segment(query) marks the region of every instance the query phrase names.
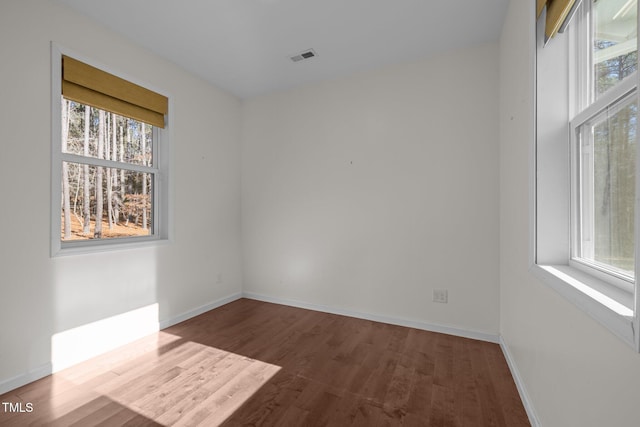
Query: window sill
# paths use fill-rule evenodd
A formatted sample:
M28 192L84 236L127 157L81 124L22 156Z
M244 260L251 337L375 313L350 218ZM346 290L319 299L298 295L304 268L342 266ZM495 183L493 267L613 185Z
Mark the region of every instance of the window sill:
M142 248L152 246L156 246L168 243L170 239L159 237L138 237L134 238L120 238L115 241L106 241L98 242L91 240L75 242L71 244L62 244L58 243L52 250L51 257L58 257L96 253L111 251L118 251Z
M634 328L634 295L594 277L582 271L567 265L539 265L535 264L530 268L531 272L579 308L584 311L612 332L626 343L638 351L638 345Z

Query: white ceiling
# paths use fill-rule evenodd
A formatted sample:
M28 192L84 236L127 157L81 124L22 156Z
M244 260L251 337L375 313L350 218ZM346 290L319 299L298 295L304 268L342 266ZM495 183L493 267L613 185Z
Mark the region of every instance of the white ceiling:
M439 52L498 40L509 0L111 0L58 0L89 16L143 46L200 76L217 86L244 98L332 78L389 64L424 58ZM295 63L288 57L310 48L314 49L318 57Z

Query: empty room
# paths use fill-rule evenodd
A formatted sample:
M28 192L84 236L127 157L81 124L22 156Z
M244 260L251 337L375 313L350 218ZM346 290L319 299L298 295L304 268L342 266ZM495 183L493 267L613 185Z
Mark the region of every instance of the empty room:
M638 150L637 0L488 0L484 1L380 0L1 0L0 5L0 178L3 185L0 225L0 425L403 426L637 426L640 419L640 295L635 279L640 253Z

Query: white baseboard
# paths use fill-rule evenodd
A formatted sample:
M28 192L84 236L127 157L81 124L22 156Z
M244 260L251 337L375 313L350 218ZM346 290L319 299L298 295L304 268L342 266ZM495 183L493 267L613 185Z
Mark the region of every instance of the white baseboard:
M8 379L0 381L0 395L40 379L52 374L54 370L53 364L50 362L27 372ZM163 329L189 319L205 312L242 298L242 294L238 292L211 302L168 319L157 322L159 329ZM139 336L128 336L128 342L120 342L115 347L111 348L102 349L101 354L108 352L122 345L125 345L151 333L156 332L158 328L154 331L146 330ZM56 368L57 371L71 365L61 365ZM74 364L79 363L87 359L81 360L73 360ZM99 354L93 354L94 357Z
M532 427L539 427L540 423L533 405L526 390L526 388L507 344L502 336L500 336L499 344L502 350L515 383Z
M159 322L160 330L164 329L209 311L222 306L239 299L243 297L242 293L238 292L211 302L168 319Z
M48 362L48 364L41 366L30 371L26 373L18 375L12 378L6 380L0 381L0 394L3 394L20 387L31 382L38 380L47 376L52 373L52 364Z
M431 323L413 320L366 313L305 302L294 300L275 297L249 292L243 292L242 295L245 298L306 309L351 317L374 321L389 324L430 331L495 343L499 343L500 339L499 335Z

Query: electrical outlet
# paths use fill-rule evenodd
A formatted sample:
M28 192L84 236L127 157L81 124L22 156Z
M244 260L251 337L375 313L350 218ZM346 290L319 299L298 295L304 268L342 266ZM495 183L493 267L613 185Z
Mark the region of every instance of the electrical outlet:
M439 289L437 290L433 290L433 302L442 303L448 303L448 291L446 290Z
M218 284L222 284L222 274L220 273L218 273L216 277L216 283Z

